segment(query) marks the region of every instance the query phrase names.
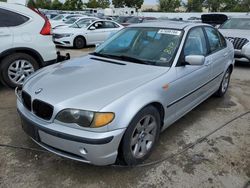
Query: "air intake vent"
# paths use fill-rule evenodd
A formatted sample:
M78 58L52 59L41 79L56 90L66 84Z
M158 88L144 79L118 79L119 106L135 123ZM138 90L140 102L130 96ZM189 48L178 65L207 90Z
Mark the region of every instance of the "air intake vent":
M245 38L241 38L235 37L237 38L231 37L225 37L231 42L232 42L233 45L235 49L240 49L238 50L242 49L243 46L249 42L249 40Z
M53 106L49 104L39 100L35 99L33 102L33 111L35 115L41 118L46 120L50 120L52 116L53 112Z

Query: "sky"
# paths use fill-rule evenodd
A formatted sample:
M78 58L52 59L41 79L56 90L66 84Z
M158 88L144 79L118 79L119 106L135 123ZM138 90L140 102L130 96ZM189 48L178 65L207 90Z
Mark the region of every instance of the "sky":
M156 0L144 0L144 4L151 4L149 5L153 4L157 4Z

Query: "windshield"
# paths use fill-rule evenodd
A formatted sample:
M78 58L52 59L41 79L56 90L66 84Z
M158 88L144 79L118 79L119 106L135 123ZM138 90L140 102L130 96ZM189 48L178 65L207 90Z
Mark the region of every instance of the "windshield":
M60 20L64 18L64 16L62 15L58 15L53 18L51 19L54 20Z
M182 37L182 30L177 30L162 28L144 28L140 27L138 28L126 28L122 30L109 39L105 42L99 46L93 54L99 56L107 57L137 63L147 64L159 66L171 66L173 60L181 39Z
M232 18L230 19L223 24L220 28L223 29L235 29L250 30L250 18Z
M72 24L76 21L77 21L78 18L73 18L75 17L67 19L64 23L68 24Z
M74 23L74 24L69 27L73 28L86 28L95 20L91 19L82 19L78 21Z

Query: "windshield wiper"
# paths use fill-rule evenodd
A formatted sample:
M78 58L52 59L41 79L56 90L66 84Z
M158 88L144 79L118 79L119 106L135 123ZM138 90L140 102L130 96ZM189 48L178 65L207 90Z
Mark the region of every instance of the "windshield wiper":
M96 52L90 53L92 55L103 57L115 59L126 61L128 61L141 64L145 64L149 65L154 63L150 61L145 61L134 57L122 55L116 55L108 54L104 54Z

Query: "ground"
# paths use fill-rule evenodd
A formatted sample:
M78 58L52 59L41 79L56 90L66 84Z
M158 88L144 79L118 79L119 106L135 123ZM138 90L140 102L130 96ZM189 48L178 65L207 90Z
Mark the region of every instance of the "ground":
M174 187L214 187L237 188L250 187L250 113L247 114L222 127L221 126L233 118L241 114L250 110L250 65L237 64L232 75L230 87L226 95L222 98L211 97L171 126L161 134L159 142L157 147L153 154L147 162L153 161L165 158L167 159L157 164L143 167L124 168L111 166L101 167L85 164L66 159L47 152L32 142L21 129L20 122L16 109L16 98L13 90L0 86L0 187L92 187ZM59 49L64 53L70 51L72 57L82 56L93 49L91 48L81 50L65 50ZM206 135L210 135L199 142L196 141ZM21 148L6 147L2 145L16 146ZM218 128L214 133L211 133Z

